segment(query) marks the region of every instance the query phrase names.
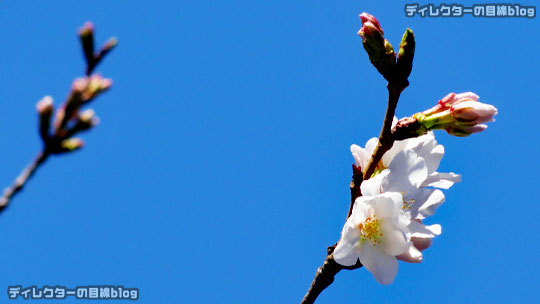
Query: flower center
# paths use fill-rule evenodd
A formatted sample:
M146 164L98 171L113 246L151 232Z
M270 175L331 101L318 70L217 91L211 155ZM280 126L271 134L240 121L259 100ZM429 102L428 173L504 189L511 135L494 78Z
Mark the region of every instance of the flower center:
M358 225L358 229L360 230L360 238L364 241L368 241L374 246L381 243L380 239L383 235L383 233L379 231L380 226L379 221L376 217L376 215L368 217L363 222Z
M415 200L413 199L411 199L408 201L403 200L402 209L402 210L406 211L411 210L412 206L415 202ZM402 196L404 197L405 196L405 192L402 192Z

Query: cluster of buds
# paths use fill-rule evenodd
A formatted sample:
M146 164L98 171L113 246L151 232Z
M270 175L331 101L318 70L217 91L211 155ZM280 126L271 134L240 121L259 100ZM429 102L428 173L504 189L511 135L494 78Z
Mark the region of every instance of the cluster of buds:
M83 143L81 139L71 137L81 131L88 130L98 124L99 120L96 116L94 111L90 109L80 111L81 107L111 87L113 81L104 78L99 75L93 75L90 77L79 78L74 81L69 95L66 101L56 112L54 120L54 130L50 130L52 114L54 110L53 102L50 96L45 97L37 103L37 110L39 115L40 125L40 136L49 153L60 153L73 151L82 147Z
M406 86L408 83L408 78L412 69L412 64L414 56L415 46L414 33L408 28L403 36L397 56L390 42L384 38L384 32L377 19L373 16L365 12L359 15L362 22L362 27L357 34L363 39L363 46L367 53L371 62L385 79L391 83L400 83Z
M484 123L495 121L494 117L497 113L497 109L493 106L478 101L479 96L471 92L457 94L450 93L438 102L437 105L427 110L399 120L393 130L394 138L398 140L408 138L419 136L431 130L440 129L446 130L449 134L462 137L485 130L488 126Z
M91 74L96 66L103 58L117 43L116 37L109 39L104 45L99 52L94 53L94 29L92 23L88 22L79 29L79 35L86 63L86 76L75 79L72 84L70 92L64 104L57 109L54 118L54 125L51 131L51 120L54 110L52 98L48 95L37 103L37 109L39 116L39 132L47 153L55 154L74 151L83 147L83 142L80 138L72 137L82 131L86 131L97 125L99 121L93 110L89 109L85 110L81 110L82 107L110 88L112 85L112 79L104 78L98 74Z

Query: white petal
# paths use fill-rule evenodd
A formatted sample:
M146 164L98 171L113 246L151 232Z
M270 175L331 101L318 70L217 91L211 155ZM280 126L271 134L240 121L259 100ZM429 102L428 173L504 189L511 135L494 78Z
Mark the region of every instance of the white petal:
M426 153L427 153L436 145L436 141L432 131L427 133L427 134L414 138L408 139L406 149L409 149L414 151L421 156L422 156Z
M434 224L432 225L426 225L425 228L433 234L437 236L441 234L442 232L442 227L438 224Z
M361 185L361 189L362 195L367 196L374 196L379 194L382 193L382 183L390 172L390 171L386 169L382 171L382 172L367 180L364 180Z
M469 98L476 101L479 99L479 96L476 94L472 92L463 92L465 93L456 94L455 99L458 100L462 99Z
M423 260L423 256L421 252L411 243L407 251L397 256L397 259L410 263L419 263Z
M373 199L371 197L367 196L361 196L356 199L354 205L353 203L353 207L351 215L347 221L347 223L348 221L351 225L356 226L361 222L368 216L372 215L373 211L369 209L373 209L373 208L372 204L368 203Z
M383 235L381 238L381 243L380 245L385 252L393 256L396 256L401 254L408 250L408 241L405 233L395 225L387 221L381 220L381 224L380 228Z
M402 194L395 192L390 192L386 193L375 196L371 202L375 210L375 214L380 218L385 218L392 219L397 216L398 212L401 211L400 207L403 201Z
M449 189L454 183L461 182L461 175L453 173L453 172L448 173L444 173L436 172L429 175L426 180L422 183L421 187L433 187L445 189Z
M373 152L378 144L378 139L374 137L375 138L371 138L366 144L366 148L365 149L370 156L370 158L373 153Z
M334 259L340 264L346 266L350 266L355 264L358 257L358 253L357 248L359 245L360 237L355 224L354 220L351 215L347 221L344 226L341 234L341 238L333 253ZM357 210L358 213L358 207Z
M397 273L398 268L398 264L396 258L386 253L378 246L374 246L367 243L362 247L359 255L360 257L360 261L372 274L379 283L386 285L391 284L394 280Z
M411 237L420 238L432 238L436 236L441 234L441 226L437 224L427 226L421 223L415 221L411 221L408 227L410 231L411 235Z
M414 152L410 150L405 150L396 155L388 167L391 172L385 184L383 181L383 191L403 191L406 189L410 189L410 184L416 188L420 186L425 181L428 176L427 168L424 159L420 157ZM399 189L400 187L405 189Z
M428 173L430 174L436 171L444 154L444 146L440 145L436 145L436 146L432 148L428 153L423 154L425 155L421 155L424 159L426 163L426 165L428 169Z
M343 240L338 243L333 253L334 260L339 264L345 266L350 266L355 265L358 258L358 253L356 248L359 244L352 244Z
M382 158L382 162L387 168L389 165L397 154L402 151L405 150L410 140L411 139L405 139L407 140L395 141L391 149L386 152L385 153Z
M444 203L445 197L442 191L438 189L420 189L414 193L412 197L415 200L410 211L413 219L423 219L427 217L432 216L437 208ZM407 195L404 199L408 202L409 198Z
M362 148L359 146L354 144L350 146L350 150L354 158L356 166L363 168L366 166L371 156L371 154L367 152L364 148Z

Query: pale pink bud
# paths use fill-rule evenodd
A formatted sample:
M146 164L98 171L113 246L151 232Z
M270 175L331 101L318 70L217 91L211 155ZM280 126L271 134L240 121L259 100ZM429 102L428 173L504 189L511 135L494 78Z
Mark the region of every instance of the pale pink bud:
M36 106L37 110L40 115L48 115L52 114L53 110L53 101L51 97L52 96L45 96L39 101L38 102Z
M479 98L479 96L472 92L466 92L458 94L454 93L450 93L440 100L438 101L437 105L430 109L423 112L423 114L427 115L431 115L435 113L440 113L441 111L448 110L452 107L451 106L459 102L467 100L472 100L477 101Z
M99 118L95 115L95 111L91 109L89 109L82 111L79 115L79 121L84 124L90 127L95 126L98 124L99 124Z
M474 124L482 124L482 123L494 121L494 117L497 113L497 110L494 106L476 101L471 99L462 99L454 104L451 108L452 115L459 121Z
M450 93L438 102L437 105L430 109L414 115L408 120L403 120L403 123L397 123L401 130L395 130L396 136L400 138L409 138L413 135L420 135L430 130L439 129L445 129L449 134L457 136L466 136L484 131L487 127L484 123L495 121L494 117L498 112L494 106L487 104L478 101L479 96L472 92L459 93L461 94Z
M84 23L84 25L80 28L79 29L79 35L83 36L84 35L92 34L94 30L94 26L92 22L88 21Z

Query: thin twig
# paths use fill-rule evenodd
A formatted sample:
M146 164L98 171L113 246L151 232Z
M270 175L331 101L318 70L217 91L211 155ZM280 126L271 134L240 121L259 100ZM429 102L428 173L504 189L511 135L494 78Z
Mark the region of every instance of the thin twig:
M322 266L318 268L314 279L309 289L301 303L302 304L310 304L314 303L317 298L324 289L333 283L335 275L344 268L334 260L332 255L328 255L324 262Z
M352 166L353 173L352 178L350 185L351 200L347 216L347 219L351 216L354 204L354 203L358 197L362 196L361 189L361 184L363 180L363 176L362 169L354 164Z
M44 151L42 151L35 157L34 161L27 166L20 174L15 180L13 184L9 187L5 189L3 195L0 199L0 212L6 209L10 201L16 194L22 190L25 185L39 167L43 164L50 154Z
M300 304L310 304L314 303L317 298L323 290L333 283L335 277L338 272L342 270L352 270L360 268L363 266L358 260L355 265L349 266L344 266L339 264L334 260L333 256L333 252L337 244L334 245L327 248L327 256L322 266L317 269L315 277L308 291Z
M368 164L364 170L363 176L365 180L370 178L374 172L378 164L385 152L387 152L392 146L394 141L391 130L392 124L393 119L397 105L401 92L405 89L408 84L407 83L401 84L395 84L389 83L387 87L388 89L388 104L386 113L382 129L379 138L378 143Z

